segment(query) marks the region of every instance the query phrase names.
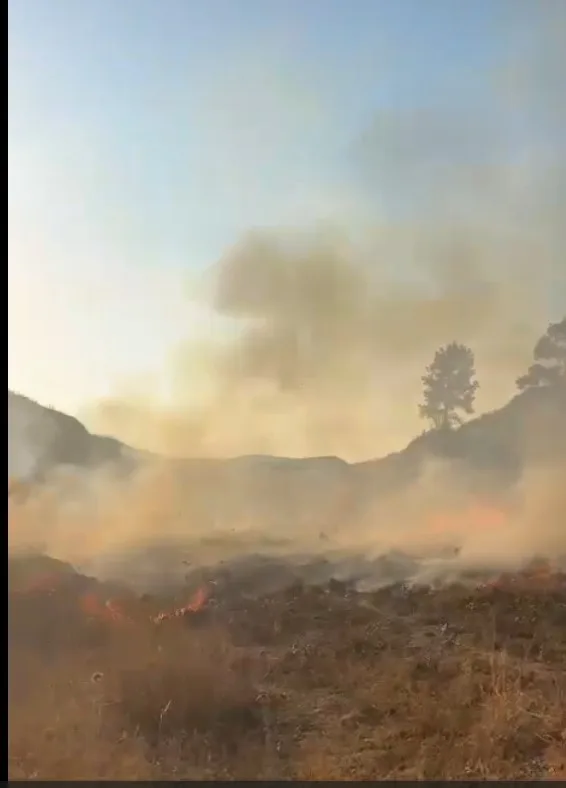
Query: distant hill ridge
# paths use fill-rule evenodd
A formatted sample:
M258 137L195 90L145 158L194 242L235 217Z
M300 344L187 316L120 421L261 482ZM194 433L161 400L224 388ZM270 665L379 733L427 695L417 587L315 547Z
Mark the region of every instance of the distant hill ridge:
M336 457L294 459L264 456L247 456L231 459L201 459L171 460L171 467L198 492L194 515L211 521L215 518L263 519L277 524L292 521L324 526L362 511L383 493L400 489L416 480L428 461L445 460L456 464L479 488L504 487L518 478L525 464L566 458L566 400L563 389L541 387L523 391L502 408L473 419L454 431L427 432L416 438L403 450L380 459L350 464ZM60 466L93 469L111 463L127 471L152 455L132 449L114 438L93 435L76 419L9 391L8 396L9 450L9 475L16 478L39 478Z

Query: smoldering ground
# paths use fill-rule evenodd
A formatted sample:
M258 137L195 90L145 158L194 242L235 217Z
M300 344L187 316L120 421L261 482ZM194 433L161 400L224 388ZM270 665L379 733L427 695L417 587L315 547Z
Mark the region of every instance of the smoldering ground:
M534 558L544 558L556 566L566 557L564 477L564 463L528 468L519 481L495 501L472 495L463 469L448 461L426 461L417 480L400 491L360 495L360 466L347 466L335 472L320 463L318 491L310 470L296 466L291 474L269 480L257 464L251 475L265 477L252 490L250 477L236 468L182 469L165 462L152 464L123 480L97 472L48 484L22 501L13 503L9 521L9 549L11 554L32 549L68 561L83 571L105 579L119 580L146 589L161 585L178 585L189 570L239 565L249 573L267 561L285 565L291 570L280 578L285 583L293 573L313 583L334 578L357 582L366 587L399 580L456 580L471 571L488 573L519 568ZM357 498L355 507L347 504Z

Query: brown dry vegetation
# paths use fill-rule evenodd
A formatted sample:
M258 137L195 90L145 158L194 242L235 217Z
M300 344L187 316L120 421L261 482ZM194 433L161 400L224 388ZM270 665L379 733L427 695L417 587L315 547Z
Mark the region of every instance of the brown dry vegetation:
M474 589L457 586L436 590L394 587L367 594L356 593L335 582L324 588L293 587L269 596L244 599L235 588L220 590L201 614L152 626L149 611L158 600L127 600L132 621L119 626L89 619L80 612L72 582L50 591L10 595L9 652L10 660L9 777L31 779L301 779L305 780L547 778L566 778L566 579L557 574Z

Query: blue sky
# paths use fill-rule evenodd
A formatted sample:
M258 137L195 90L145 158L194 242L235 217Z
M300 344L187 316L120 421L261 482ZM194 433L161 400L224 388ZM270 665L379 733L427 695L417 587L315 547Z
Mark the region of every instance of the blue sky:
M178 340L214 329L208 311L185 300L185 283L214 261L249 227L307 223L336 218L352 222L371 218L381 205L355 150L380 110L442 105L454 109L481 94L488 75L493 75L509 37L511 13L527 22L532 4L510 0L350 0L21 0L9 0L9 386L71 412L120 384L120 380L158 368Z

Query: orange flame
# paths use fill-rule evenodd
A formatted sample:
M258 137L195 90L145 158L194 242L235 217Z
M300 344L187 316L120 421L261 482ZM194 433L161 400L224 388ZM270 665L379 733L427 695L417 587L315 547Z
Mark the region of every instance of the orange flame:
M153 619L154 623L160 623L165 620L182 617L188 613L198 613L204 606L208 599L208 595L206 591L203 587L199 587L193 597L187 604L172 611L164 612L160 613Z

